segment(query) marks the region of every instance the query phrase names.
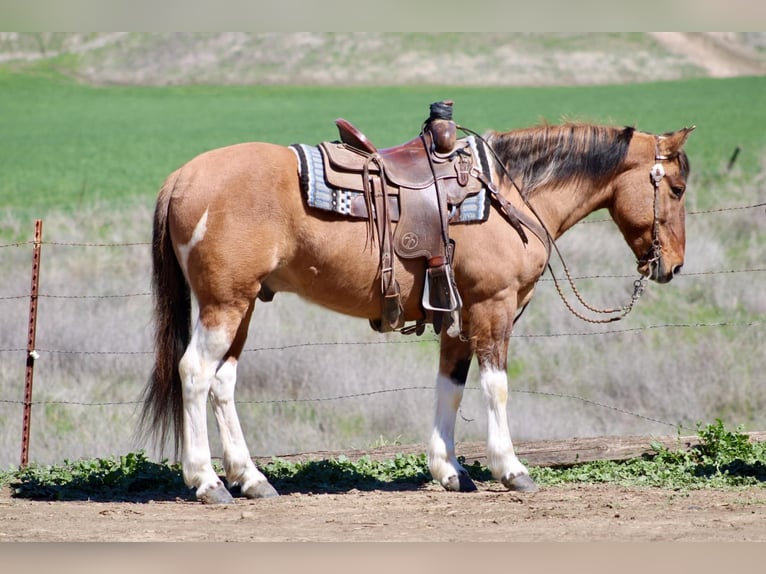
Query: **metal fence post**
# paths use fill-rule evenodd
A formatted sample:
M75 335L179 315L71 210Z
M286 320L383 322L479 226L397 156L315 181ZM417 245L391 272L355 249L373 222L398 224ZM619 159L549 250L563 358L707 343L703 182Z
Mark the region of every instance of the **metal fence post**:
M29 445L32 401L32 390L35 360L39 357L35 347L37 311L42 235L42 220L38 219L35 223L35 229L32 274L30 296L29 322L26 363L25 386L23 409L21 456L20 467L23 468L27 466L29 458Z

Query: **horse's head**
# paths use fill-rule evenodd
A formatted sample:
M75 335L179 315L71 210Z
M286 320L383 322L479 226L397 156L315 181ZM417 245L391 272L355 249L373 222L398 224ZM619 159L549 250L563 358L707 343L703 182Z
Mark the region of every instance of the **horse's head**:
M637 132L633 136L625 162L627 169L615 180L614 195L610 208L611 214L638 260L638 271L643 275L660 283L668 283L684 264L685 246L685 210L684 206L686 183L689 172L689 164L683 146L694 126L658 136Z

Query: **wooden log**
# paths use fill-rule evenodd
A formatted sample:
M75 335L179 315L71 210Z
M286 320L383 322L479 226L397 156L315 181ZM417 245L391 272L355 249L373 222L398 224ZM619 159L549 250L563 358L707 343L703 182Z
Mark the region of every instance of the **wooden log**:
M515 446L517 455L531 466L564 466L600 460L622 461L635 458L654 452L651 443L657 443L672 451L679 450L688 450L701 443L699 436L669 436L657 437L635 436L614 436L610 437L593 437L538 441L519 441ZM393 458L397 455L423 454L426 450L425 444L395 445L345 451L320 451L286 455L276 455L277 458L291 462L336 459L342 455L353 461L365 456L373 460L384 460ZM458 456L465 457L466 464L472 464L476 461L483 465L487 463L485 443L477 442L466 442L455 445ZM766 432L746 432L752 442L766 442ZM253 457L256 464L267 464L273 457Z

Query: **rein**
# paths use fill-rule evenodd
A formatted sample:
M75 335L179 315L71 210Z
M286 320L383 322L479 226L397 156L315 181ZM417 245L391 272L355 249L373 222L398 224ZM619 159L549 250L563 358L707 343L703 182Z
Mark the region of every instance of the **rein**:
M596 324L603 324L620 320L629 314L644 291L654 265L661 259L661 243L659 235L659 193L660 183L665 175L665 168L660 162L671 158L659 154L659 145L655 143L655 163L649 173L654 189L653 208L652 243L645 258L638 261L648 263L648 275L642 275L633 282L633 292L629 303L620 307L605 309L595 307L587 303L580 293L565 261L553 237L536 211L527 200L520 187L511 176L503 162L499 159L492 146L479 134L461 126L457 126L460 130L473 135L483 142L491 152L495 160L518 193L523 202L532 212L547 238L547 242L536 233L547 248L549 260L546 265L550 273L557 291L563 303L572 314L583 321ZM566 297L550 263L551 246L556 253L562 264L565 275L575 297L587 310L597 314L610 314L615 316L601 319L588 317L576 310ZM491 182L488 188L503 208L505 201ZM526 308L526 304L514 318L514 325Z

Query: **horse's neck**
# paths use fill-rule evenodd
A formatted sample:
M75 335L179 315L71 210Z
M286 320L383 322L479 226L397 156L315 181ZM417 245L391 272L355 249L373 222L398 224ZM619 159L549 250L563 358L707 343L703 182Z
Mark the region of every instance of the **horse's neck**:
M557 238L574 225L595 211L607 206L611 192L610 184L601 182L597 184L592 181L584 180L575 183L570 183L563 185L553 185L541 188L535 192L528 201L536 213L542 220L553 237Z

